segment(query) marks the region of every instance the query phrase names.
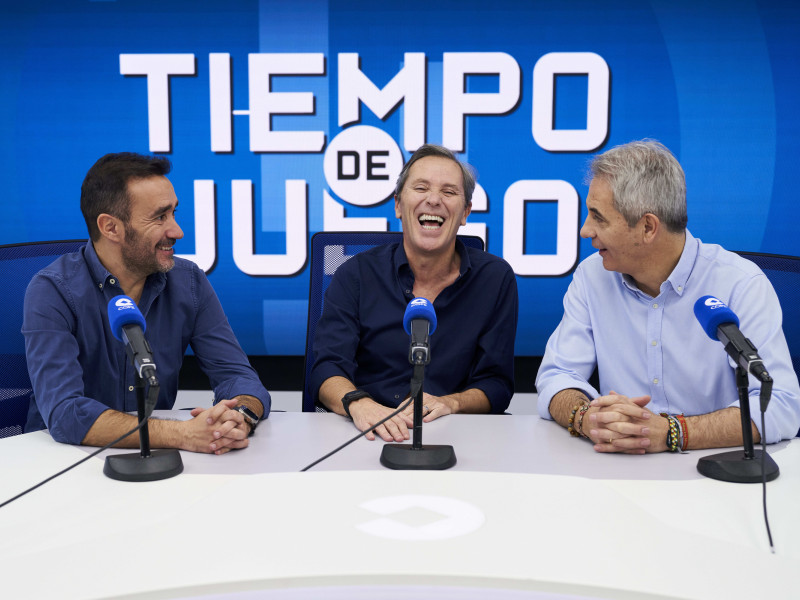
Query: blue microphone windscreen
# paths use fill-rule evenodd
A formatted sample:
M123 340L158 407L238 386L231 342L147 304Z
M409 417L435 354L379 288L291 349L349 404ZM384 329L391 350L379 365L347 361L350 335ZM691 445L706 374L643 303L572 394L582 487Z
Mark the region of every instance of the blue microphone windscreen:
M437 324L436 314L431 302L424 298L418 297L409 302L406 309L403 321L403 325L406 332L410 335L411 331L411 321L415 319L422 319L427 320L430 324L429 335L435 331Z
M697 300L694 306L694 313L700 324L708 336L712 339L718 341L717 329L721 324L732 323L739 327L739 320L735 313L724 303L720 300L713 296L703 296Z
M122 342L122 327L130 324L139 325L144 333L146 326L146 322L141 312L133 300L129 297L125 295L119 295L110 300L107 308L109 321L113 335Z

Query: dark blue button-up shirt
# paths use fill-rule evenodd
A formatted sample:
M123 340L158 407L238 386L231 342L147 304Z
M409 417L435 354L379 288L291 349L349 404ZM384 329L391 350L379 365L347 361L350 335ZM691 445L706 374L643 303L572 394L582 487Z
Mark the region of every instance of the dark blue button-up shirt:
M28 369L34 390L25 431L31 431L47 427L56 441L79 444L99 415L109 408L127 412L136 411L135 371L127 357L124 344L114 337L109 326L107 307L110 299L124 293L116 279L100 262L92 244L88 243L82 250L62 256L35 276L26 291L22 332L25 337ZM238 343L216 295L202 270L190 261L175 257L175 267L167 273L152 274L147 279L138 305L147 323L145 335L153 350L160 387L157 409L171 409L176 398L179 372L185 351L190 344L202 368L209 378L217 400L248 394L257 397L264 406L264 418L268 415L271 399Z
M337 270L325 295L323 314L317 326L314 344L315 363L311 375L311 389L316 399L321 383L333 376L345 377L385 406L397 406L408 394L412 371L408 356L410 338L403 328L403 319L408 302L413 298L414 277L401 243L376 247L352 257ZM492 413L502 413L508 407L514 388L513 369L518 307L517 284L512 268L503 260L486 252L466 247L458 240L455 245L461 258L460 275L454 283L443 290L434 301L438 325L431 337L431 361L425 370L424 391L439 396L475 389L481 389L490 401Z

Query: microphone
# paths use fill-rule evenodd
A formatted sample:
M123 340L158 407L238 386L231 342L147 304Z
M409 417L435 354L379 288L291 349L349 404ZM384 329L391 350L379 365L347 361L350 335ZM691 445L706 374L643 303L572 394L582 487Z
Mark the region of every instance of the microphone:
M110 478L123 481L155 481L175 476L183 471L183 464L178 450L173 448L158 450L151 453L150 448L148 421L157 403L160 388L156 373L156 365L153 359L152 350L144 335L146 324L144 317L132 299L124 294L110 299L107 308L109 322L113 336L125 344L128 357L139 375L136 382L137 408L139 427L140 454L107 455L103 471ZM150 384L146 400L144 394L144 380Z
M408 302L403 321L404 330L411 336L409 355L409 361L413 366L413 374L410 386L410 395L413 399L413 444L384 444L379 462L390 469L409 469L418 470L422 469L445 470L456 464L456 458L452 445L422 445L424 369L430 362L429 336L436 330L437 324L436 314L431 302L425 298L419 297Z
M727 353L737 365L736 374L736 381L739 397L743 447L744 453L738 450L701 457L697 464L698 471L705 476L722 481L748 483L772 481L779 475L779 467L764 450L758 452L754 450L748 387L748 372L761 381L760 400L762 419L762 443L764 439L764 416L772 390L773 382L754 346L739 330L739 320L735 313L724 303L714 296L703 296L695 302L694 313L703 329L710 338L722 342Z
M736 314L724 303L716 297L708 295L698 299L694 306L694 313L703 329L710 338L722 342L726 351L733 361L745 371L750 373L763 382L771 382L772 380L754 346L742 333L739 328L739 320Z
M148 379L150 385L158 385L155 375L156 365L153 359L152 350L144 335L146 324L144 317L132 299L125 295L119 295L110 300L107 308L109 321L113 335L126 345L126 351L137 372L142 379Z
M437 324L436 314L431 302L423 297L419 297L410 301L406 309L403 321L404 330L411 336L409 352L409 362L413 365L426 365L430 363L429 336L436 330Z

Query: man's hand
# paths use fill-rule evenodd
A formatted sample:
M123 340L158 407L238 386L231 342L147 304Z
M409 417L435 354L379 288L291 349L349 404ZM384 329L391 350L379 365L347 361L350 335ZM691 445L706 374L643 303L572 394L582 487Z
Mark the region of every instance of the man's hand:
M349 410L355 426L361 431L366 431L395 411L397 408L390 408L382 405L366 397L350 403ZM408 428L413 426L413 418L402 412L371 432L367 433L365 437L370 440L375 440L375 432L386 442L400 442L410 439Z
M197 452L223 454L233 449L246 448L249 443L249 426L239 412L233 409L239 402L235 399L221 401L209 409L199 408L194 408L191 412L193 419L182 423L184 438L181 443L181 448Z
M659 452L666 449L666 420L653 413L645 407L650 402L650 395L631 398L612 391L608 395L599 397L591 402L582 427L584 434L588 436L595 445L594 449L598 452L618 452L632 454L643 454L647 452Z
M457 409L457 407L453 400L447 396L437 397L423 391L423 423L430 422L440 417L455 413ZM406 420L410 422L410 427L413 427L413 415L414 403L412 402L402 413Z

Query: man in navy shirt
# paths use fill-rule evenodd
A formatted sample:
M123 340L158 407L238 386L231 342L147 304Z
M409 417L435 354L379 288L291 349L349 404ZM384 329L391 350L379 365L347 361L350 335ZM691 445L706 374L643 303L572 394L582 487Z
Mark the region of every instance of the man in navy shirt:
M25 296L23 328L28 366L34 390L25 431L47 428L56 441L102 447L136 426L137 418L127 413L136 410L135 373L122 343L113 337L106 312L109 300L124 293L135 301L146 319L146 336L153 350L160 386L157 409L171 409L177 393L178 373L189 343L211 382L217 401L211 409L194 408L190 421L151 420L149 426L151 446L220 454L248 446L248 437L270 410L270 397L235 338L221 306L203 271L190 261L174 257L174 243L184 236L174 217L178 202L173 188L166 176L172 166L166 158L123 153L105 155L89 170L82 185L81 208L92 239L80 251L63 256L34 276ZM138 436L129 436L118 446L137 447Z
M456 237L470 212L475 180L469 169L442 146L426 145L415 152L401 172L395 191L395 211L403 226L403 243L378 247L355 256L338 268L325 296L324 309L316 331L311 386L319 402L332 411L351 417L358 429L365 431L394 411L408 395L412 369L408 361L408 338L402 324L406 306L414 297L426 297L435 307L438 325L431 339L431 362L426 368L424 388L424 422L452 413L503 413L513 394L513 365L518 306L516 279L510 266L503 260L485 252L465 247ZM408 440L412 420L412 406L375 430L386 441Z

